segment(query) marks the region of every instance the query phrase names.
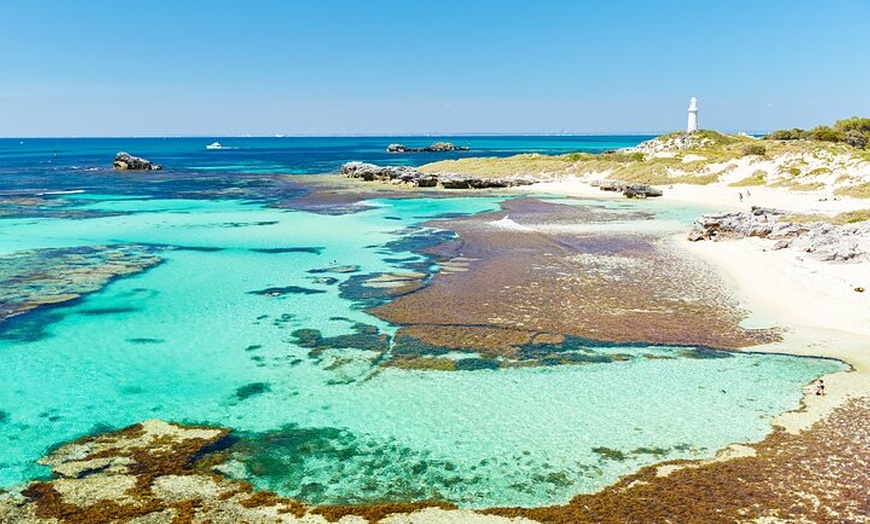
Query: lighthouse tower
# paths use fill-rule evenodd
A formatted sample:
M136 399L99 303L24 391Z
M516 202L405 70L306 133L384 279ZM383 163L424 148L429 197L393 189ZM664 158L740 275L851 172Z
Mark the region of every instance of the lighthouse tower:
M687 133L691 133L698 130L697 117L698 110L697 105L697 100L695 97L691 97L688 109L688 114Z

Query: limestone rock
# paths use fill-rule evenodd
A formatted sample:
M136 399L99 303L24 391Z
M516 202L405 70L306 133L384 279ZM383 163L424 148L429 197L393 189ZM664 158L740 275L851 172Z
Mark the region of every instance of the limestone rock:
M662 196L663 192L659 189L645 184L630 184L625 182L614 180L602 180L595 183L601 191L607 191L621 192L628 198L642 198Z
M418 187L441 187L447 189L473 189L502 188L533 184L538 181L531 177L481 177L452 173L424 173L408 166L378 166L373 164L358 162L351 162L343 165L341 169L341 175L350 178L358 178L364 181L374 181L397 184L403 184Z
M418 148L414 147L410 147L397 143L389 144L387 148L387 153L429 152L441 152L462 151L466 151L470 149L468 146L457 146L450 142L436 142L427 147Z
M114 170L123 171L131 170L136 171L145 171L158 170L162 169L162 166L154 164L147 160L140 157L133 156L125 152L118 152L114 160L113 164Z
M775 250L788 249L798 250L818 260L827 261L859 261L870 260L870 223L845 224L841 226L822 221L807 223L799 223L783 220L784 212L777 210L753 207L751 212L735 212L706 214L696 219L688 235L689 241L708 240L717 241L756 237L773 241L771 249Z

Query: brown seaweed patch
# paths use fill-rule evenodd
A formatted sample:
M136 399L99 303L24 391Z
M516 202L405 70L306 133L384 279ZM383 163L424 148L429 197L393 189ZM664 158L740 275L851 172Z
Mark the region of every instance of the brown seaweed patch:
M407 514L428 508L437 508L447 510L458 509L457 505L443 501L432 500L428 501L366 505L362 506L346 505L329 505L317 506L312 512L322 516L331 522L336 522L346 516L357 516L365 519L372 523L376 523L393 514Z
M419 368L431 363L435 369L468 369L501 367L570 365L608 363L626 361L636 357L628 353L602 352L599 348L611 348L614 344L569 335L546 333L537 333L486 326L417 326L401 327L394 338L389 360L384 365L406 368ZM451 352L469 354L469 358L460 358L451 366L437 358ZM475 358L483 358L483 362L476 361Z
M431 371L455 371L457 359L453 359L432 357L408 357L395 360L389 362L389 366L404 369L419 369Z
M678 522L688 524L728 524L736 522L769 522L857 523L867 521L870 510L866 489L870 482L870 399L865 396L852 400L806 430L794 435L777 430L759 444L750 446L756 453L716 462L669 461L667 465L679 466L666 475L660 474L662 464L645 468L598 493L575 496L568 505L537 508L495 508L484 512L509 517L524 517L543 522L589 524L612 524L662 522Z

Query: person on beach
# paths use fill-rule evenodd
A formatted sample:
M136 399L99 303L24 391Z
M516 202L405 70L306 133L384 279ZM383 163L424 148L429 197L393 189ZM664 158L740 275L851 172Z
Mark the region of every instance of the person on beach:
M742 192L739 192L738 194L739 198L739 201L743 202L743 196Z
M825 385L822 379L819 379L817 383L815 394L820 396L824 396L825 394Z

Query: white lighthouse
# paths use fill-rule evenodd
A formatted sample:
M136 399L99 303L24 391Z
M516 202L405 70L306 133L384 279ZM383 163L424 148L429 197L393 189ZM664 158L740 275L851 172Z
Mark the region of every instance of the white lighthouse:
M688 114L687 133L691 133L698 130L697 117L698 110L697 105L697 100L695 97L691 97L688 109Z

